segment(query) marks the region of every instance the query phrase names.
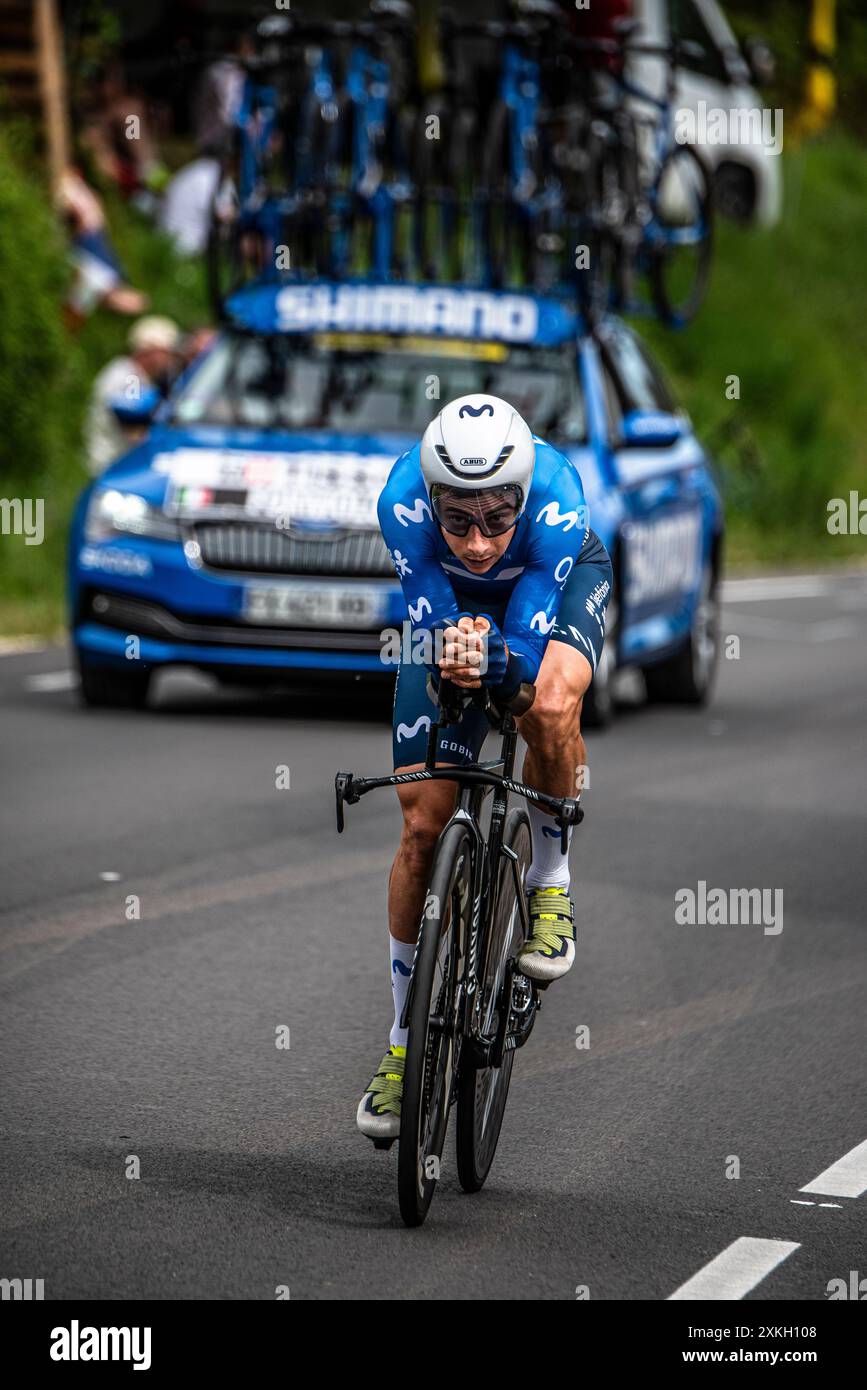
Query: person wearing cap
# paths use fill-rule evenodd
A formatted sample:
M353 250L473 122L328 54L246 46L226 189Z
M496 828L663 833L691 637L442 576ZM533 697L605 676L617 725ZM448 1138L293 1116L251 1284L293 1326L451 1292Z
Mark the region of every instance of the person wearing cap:
M171 318L150 314L136 321L129 333L129 351L109 361L94 380L88 407L85 436L88 469L96 477L145 434L144 426L122 425L115 412L114 405L141 400L149 390L165 391L178 365L182 339L181 331Z

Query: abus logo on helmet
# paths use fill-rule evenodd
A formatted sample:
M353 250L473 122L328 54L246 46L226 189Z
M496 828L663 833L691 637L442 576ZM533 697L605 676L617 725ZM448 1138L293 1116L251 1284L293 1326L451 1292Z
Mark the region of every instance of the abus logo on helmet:
M459 465L462 467L487 467L487 459L483 458L464 457L459 460Z

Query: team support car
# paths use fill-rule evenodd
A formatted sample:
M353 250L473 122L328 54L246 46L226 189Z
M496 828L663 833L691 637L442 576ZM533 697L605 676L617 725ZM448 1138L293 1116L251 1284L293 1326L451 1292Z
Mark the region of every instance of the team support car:
M229 325L155 412L148 435L84 491L73 519L70 558L72 632L85 702L96 705L142 705L154 671L188 663L229 682L295 683L317 678L393 676L395 643L406 618L396 571L403 560L398 546L390 554L377 528L376 501L395 459L416 441L441 403L468 392L489 392L509 400L539 434L563 450L581 474L592 526L611 553L616 580L605 653L593 685L588 717L598 724L609 718L615 668L642 667L650 696L699 703L709 696L718 650L717 601L724 513L709 460L642 341L615 317L587 336L566 297L431 286L309 282L246 287L228 302ZM142 401L117 403L121 419L143 413Z

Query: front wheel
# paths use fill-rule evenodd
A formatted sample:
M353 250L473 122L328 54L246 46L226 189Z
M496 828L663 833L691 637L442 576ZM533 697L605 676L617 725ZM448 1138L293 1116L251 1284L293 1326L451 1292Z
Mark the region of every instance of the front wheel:
M94 665L79 659L80 697L85 705L98 708L112 708L141 709L146 704L151 678L151 671L134 669L129 671L112 667Z
M459 1073L456 1148L459 1181L466 1192L478 1192L485 1182L494 1158L504 1115L515 1053L512 1049L504 1051L500 1067L474 1066L469 1056L463 1056ZM511 1013L515 987L507 967L509 960L516 957L524 939L522 919L514 882L512 863L503 856L499 871L496 898L486 942L478 1018L481 1031L488 1036L494 1035L500 1023L502 1009ZM515 808L508 814L502 842L516 854L518 875L522 887L533 856L529 818L523 809Z
M422 1225L431 1203L439 1176L451 1102L458 1041L455 1003L460 957L465 950L472 904L473 842L466 828L455 823L447 827L437 846L420 932L410 988L411 997L401 1116L398 1173L399 1207L406 1226Z

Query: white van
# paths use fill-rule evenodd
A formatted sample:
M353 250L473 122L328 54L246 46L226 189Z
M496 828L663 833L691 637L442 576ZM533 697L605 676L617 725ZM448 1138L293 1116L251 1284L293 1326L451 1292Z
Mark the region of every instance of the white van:
M762 101L752 81L758 79L769 56L763 45L757 44L743 53L717 0L634 0L633 14L641 23L638 41L666 43L673 37L700 45L704 56L685 59L679 69L676 110L695 113L695 144L714 173L717 210L739 221L770 225L779 220L782 198L781 159L763 142L744 137L750 124L743 113L753 111L753 130L759 128ZM628 73L638 86L659 94L663 83L662 62L652 56L632 55ZM765 128L771 122L782 138L782 116L765 115ZM726 121L708 119L710 112L738 113ZM720 140L721 130L728 135Z

